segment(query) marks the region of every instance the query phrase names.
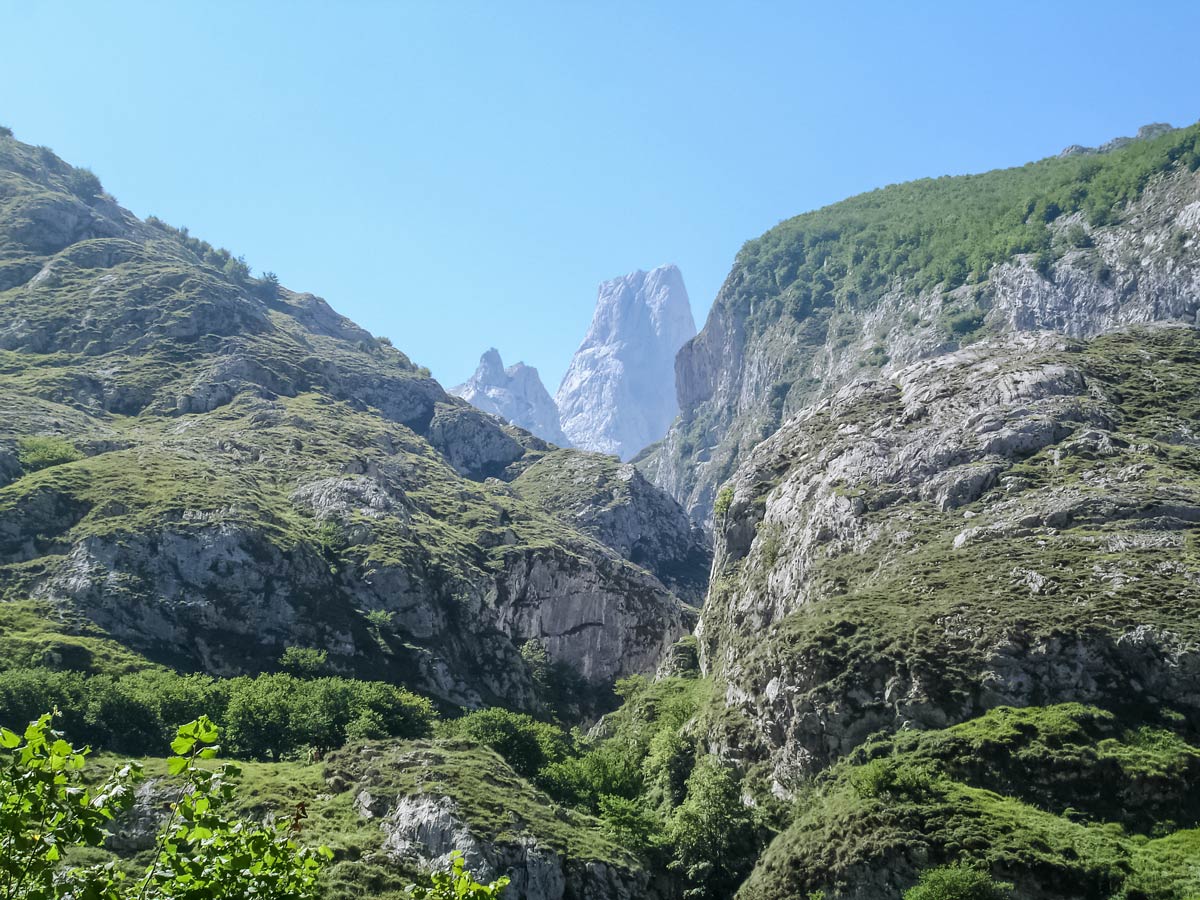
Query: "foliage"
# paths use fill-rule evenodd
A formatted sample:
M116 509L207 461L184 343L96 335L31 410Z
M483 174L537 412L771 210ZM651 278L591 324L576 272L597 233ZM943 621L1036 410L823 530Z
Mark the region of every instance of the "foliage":
M964 864L959 864L926 870L922 873L918 884L903 893L904 900L1006 900L1011 896L1012 884L994 881L986 872Z
M67 178L68 189L81 200L90 205L103 193L103 188L99 179L91 170L84 168L73 168Z
M599 797L599 814L605 830L620 845L636 852L643 853L662 844L664 824L660 818L648 809L642 800L608 795Z
M100 848L114 815L130 807L140 770L131 764L121 768L96 787L84 783L82 776L88 751L74 749L51 725L51 715L44 714L26 728L23 736L0 728L0 899L11 900L239 900L251 896L268 900L316 900L322 863L331 857L330 851L305 849L294 840L300 829L301 816L257 826L232 814L238 768L228 764L212 769L201 764L216 757L218 730L203 716L177 730L167 771L181 782L166 823L159 832L153 857L144 874L135 879L113 863L73 866L69 858L75 848Z
M26 473L84 459L84 455L70 442L60 438L47 436L29 436L18 440L18 459Z
M328 652L323 649L288 646L280 658L280 667L283 671L295 676L311 678L321 675L326 669L328 661Z
M717 519L723 519L731 504L734 497L734 492L732 487L726 486L719 491L714 506L714 517Z
M503 876L485 885L478 883L466 869L462 853L455 850L451 855L448 871L431 873L428 877L428 883L410 885L407 890L415 900L489 900L489 898L500 898L509 883L509 877Z
M0 125L0 137L7 138L13 138L13 133L12 129L6 126Z
M914 897L1002 897L1005 886L990 881L987 872L1016 882L1021 897L1051 898L1062 884L1071 884L1075 896L1153 900L1178 900L1189 895L1193 867L1200 866L1200 841L1194 827L1200 823L1200 749L1166 724L1153 725L1077 703L994 711L946 729L904 732L871 740L803 788L794 821L773 841L739 896L751 900L803 895L817 889L841 895L887 871L917 881L909 861L916 857L928 868Z
M825 307L864 308L901 280L913 291L941 286L946 290L984 279L991 267L1018 254L1051 253L1046 262L1053 262L1050 224L1062 216L1079 212L1094 226L1116 221L1127 203L1138 198L1153 177L1176 168L1200 169L1200 126L1192 126L1101 155L1047 159L1021 167L977 175L927 179L886 187L783 222L742 248L735 265L741 277L731 279L719 302L747 310L750 332L758 333L783 316L800 320Z
M130 753L151 753L181 725L208 709L226 733L228 751L242 758L278 758L310 748L325 750L342 745L349 737L419 737L429 733L435 716L430 701L388 684L332 677L302 679L283 674L221 679L153 670L116 677L38 669L0 670L0 722L14 726L28 721L45 708L60 708L66 729L98 747Z
M70 895L70 887L82 887L89 875L75 870L67 874L66 887L58 877L64 853L76 846L99 847L105 839L105 829L116 813L130 807L136 770L126 766L98 788L83 787L80 776L85 764L86 751L76 750L51 728L51 716L45 713L29 725L22 735L4 728L0 730L0 896L4 900L43 900ZM112 873L96 873L101 879Z
M570 746L567 735L557 726L538 721L526 714L516 713L500 708L490 708L471 712L456 721L446 723L445 727L448 733L494 749L521 775L531 777L550 764L558 762L565 758Z
M687 884L683 896L700 900L717 900L731 896L753 865L758 849L752 816L742 801L737 783L728 768L716 757L706 756L699 761L687 781L687 797L673 813L668 821L667 841L676 856L671 866L681 872Z

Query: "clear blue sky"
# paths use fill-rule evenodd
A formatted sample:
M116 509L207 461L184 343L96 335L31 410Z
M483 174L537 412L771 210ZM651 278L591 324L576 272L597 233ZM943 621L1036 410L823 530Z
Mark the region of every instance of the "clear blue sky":
M448 386L467 377L488 345L539 367L551 393L586 329L599 280L670 261L680 265L701 323L740 245L782 219L870 188L922 176L984 170L1049 155L1072 143L1096 144L1155 120L1185 125L1200 118L1196 55L1200 40L1200 6L1193 2L823 3L498 3L113 3L0 1L0 120L28 142L48 145L73 164L91 166L120 201L140 215L152 213L247 258L254 270L274 270L291 289L315 291L369 330L389 337Z

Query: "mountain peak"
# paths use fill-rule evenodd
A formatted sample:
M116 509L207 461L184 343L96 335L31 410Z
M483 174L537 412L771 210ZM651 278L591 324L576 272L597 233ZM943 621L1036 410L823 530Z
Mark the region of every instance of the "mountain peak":
M553 400L542 383L537 369L520 362L505 368L499 350L490 347L481 357L476 371L468 381L451 389L449 393L462 398L483 411L496 415L520 427L549 442L562 446L569 445L560 428L558 412Z
M640 270L600 283L592 324L571 363L556 396L564 433L575 445L628 458L663 436L677 413L673 360L680 347L697 332L680 268L670 263L647 271Z

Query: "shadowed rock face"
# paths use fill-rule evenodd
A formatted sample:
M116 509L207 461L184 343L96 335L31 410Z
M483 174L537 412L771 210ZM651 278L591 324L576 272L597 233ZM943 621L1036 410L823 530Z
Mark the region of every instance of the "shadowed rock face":
M674 360L678 349L696 333L687 292L678 268L670 264L645 272L640 271L601 284L591 327L571 363L556 396L563 431L572 445L629 459L650 444L662 438L677 414Z
M449 393L462 398L480 410L496 415L546 441L559 446L569 446L568 442L561 429L557 407L541 382L537 369L520 362L505 368L498 351L492 347L482 356L478 367L469 381L451 389Z
M74 195L74 170L48 152L0 136L0 521L0 600L39 601L154 660L225 675L271 668L287 645L324 648L335 671L398 681L452 703L538 708L532 678L518 651L524 640L540 639L552 654L595 682L654 669L660 655L684 630L689 611L654 575L610 546L519 499L506 483L548 451L546 444L445 392L402 353L342 317L318 298L257 281L208 246L157 222L142 222L105 195ZM20 447L29 436L54 437L85 457L32 472L21 464Z

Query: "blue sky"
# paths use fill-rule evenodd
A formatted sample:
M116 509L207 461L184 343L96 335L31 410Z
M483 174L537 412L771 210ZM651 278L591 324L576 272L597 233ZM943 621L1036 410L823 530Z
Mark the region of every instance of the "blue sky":
M1096 144L1155 120L1187 125L1200 117L1196 79L1200 5L1182 2L890 3L367 3L36 3L1 0L0 120L28 142L49 145L72 164L91 166L118 200L142 216L152 213L245 257L255 270L273 270L292 289L313 291L375 333L386 335L449 386L467 377L488 345L539 367L552 394L587 326L599 280L666 262L680 264L701 323L740 245L782 219L873 187L922 176L985 170L1050 155L1071 143Z

